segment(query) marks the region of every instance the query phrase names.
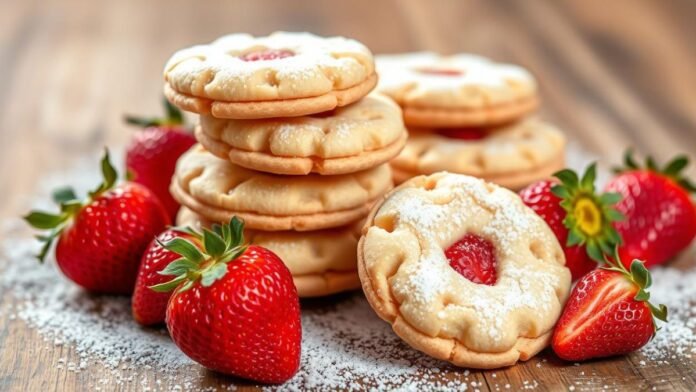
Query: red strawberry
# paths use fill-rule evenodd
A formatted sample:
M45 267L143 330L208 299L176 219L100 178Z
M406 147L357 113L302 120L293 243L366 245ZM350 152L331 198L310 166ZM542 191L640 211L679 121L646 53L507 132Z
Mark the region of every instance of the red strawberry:
M148 189L138 184L126 182L114 188L117 174L110 162L107 150L101 164L104 180L97 189L91 192L85 201L78 200L73 190L67 187L54 193L54 200L60 204L61 211L57 214L34 211L24 218L28 223L38 229L50 230L49 235L37 237L45 243L39 255L40 260L43 260L54 240L58 238L56 249L56 262L65 275L74 282L88 290L95 292L119 294L130 294L133 290L141 255L153 237L162 231L170 223L167 214L160 202Z
M681 172L688 164L688 158L681 156L676 158L660 170L651 158L647 158L645 168L639 167L633 159L630 150L625 156L626 168L618 170L619 174L607 184L606 190L619 193L624 198L615 207L626 216L626 220L614 224L623 239L619 252L623 260L641 259L646 261L646 267L661 264L673 258L690 244L696 235L696 208L688 193L696 192L696 188L686 179L681 176Z
M475 283L490 285L494 285L497 279L495 251L492 244L488 241L476 235L470 234L466 234L464 237L446 249L445 254L450 263L450 266L466 278Z
M166 118L157 118L143 119L130 116L126 116L127 123L144 127L142 131L134 133L126 150L126 166L130 179L149 188L161 201L173 222L180 206L169 193L169 186L178 158L192 146L196 141L190 130L183 125L183 117L180 111L165 100L165 105L167 114Z
M170 281L171 277L159 274L170 263L181 258L180 255L164 248L161 244L176 238L184 238L196 242L195 236L186 229L172 228L163 232L152 241L142 256L133 294L132 301L132 311L134 319L142 325L152 325L164 323L167 304L171 294L167 292L155 292L149 287Z
M574 281L597 267L597 262L603 262L603 254L610 254L612 247L622 241L611 223L623 218L612 206L619 200L619 195L612 193L596 194L595 189L596 165L592 164L587 168L581 180L573 170L566 169L555 174L557 179L540 181L529 186L520 192L523 202L545 220L563 247L566 259L566 265L570 270Z
M169 265L160 273L175 276L171 281L151 287L158 292L176 289L167 306L166 323L173 340L184 353L203 366L223 373L266 383L281 383L292 377L299 367L301 334L299 299L289 270L275 254L265 248L243 245L243 223L234 217L229 224L215 227L211 230L204 229L200 236L204 251L186 239L176 238L162 245L167 249L183 256Z
M648 301L650 296L647 290L651 284L651 275L640 260L633 260L629 273L621 262L606 262L612 267L597 269L584 276L575 286L555 328L552 340L552 347L558 356L569 361L577 361L623 354L634 351L645 345L657 331L655 317L665 322L667 318L667 309L663 304L656 308Z
M270 60L281 59L294 56L294 52L288 50L280 49L266 49L268 50L252 52L240 56L240 59L244 61L266 61Z

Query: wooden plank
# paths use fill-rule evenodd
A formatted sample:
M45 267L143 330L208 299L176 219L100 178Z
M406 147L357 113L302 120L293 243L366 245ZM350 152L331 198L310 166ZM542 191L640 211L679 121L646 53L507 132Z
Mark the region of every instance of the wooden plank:
M696 28L692 22L696 9L689 1L654 2L625 0L602 3L601 7L585 1L548 2L424 1L413 0L329 2L315 1L279 2L273 0L233 2L138 2L134 0L93 4L72 0L39 2L4 2L0 22L0 121L0 180L4 192L0 192L0 219L23 213L36 180L47 172L69 166L76 157L105 145L124 145L130 130L121 123L122 113L159 113L162 65L174 50L195 43L208 41L223 33L239 31L263 34L276 30L308 30L325 35L339 34L359 38L376 53L431 49L447 53L470 51L528 66L540 79L544 105L541 115L560 125L573 138L613 163L629 143L664 160L677 151L696 152L696 56L691 40ZM547 352L526 364L503 370L470 373L466 380L482 390L518 389L527 386L542 390L557 390L582 381L578 388L696 390L696 373L686 363L640 365L637 355L575 365L560 362ZM78 363L80 359L70 345L54 346L19 320L10 320L8 311L0 314L0 390L78 390L97 387L101 379L113 377L110 370L94 361L78 372L56 368L60 361ZM114 386L120 390L140 390L146 387L169 389L192 377L197 388L222 388L240 381L195 368L182 370L181 376L171 380L155 369L142 369L136 377ZM453 369L444 376L450 379L465 380L462 372ZM0 310L14 304L11 295L2 295ZM242 390L254 387L241 383Z

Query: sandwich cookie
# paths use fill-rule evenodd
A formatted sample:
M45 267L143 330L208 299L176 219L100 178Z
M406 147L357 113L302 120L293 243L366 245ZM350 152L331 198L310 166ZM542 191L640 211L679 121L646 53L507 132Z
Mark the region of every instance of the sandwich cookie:
M408 142L401 154L391 161L396 183L400 183L414 176L444 171L475 176L514 190L518 190L535 181L548 177L565 166L565 137L558 129L547 123L535 119L531 119L500 128L488 129L471 128L467 129L425 129L411 130Z
M164 92L169 101L182 109L219 118L238 119L251 119L299 116L327 111L359 100L375 87L377 80L372 54L364 45L354 40L341 37L324 38L307 33L277 32L266 37L256 37L246 34L235 34L224 36L209 44L190 47L176 52L167 63L164 70Z
M330 175L350 173L372 168L390 160L400 152L406 143L407 133L403 123L400 108L391 99L380 94L371 94L354 104L317 115L280 119L250 120L230 120L218 119L209 115L201 115L196 137L203 146L217 156L249 169L284 175L305 175L311 173Z
M411 346L431 356L464 367L488 369L509 366L532 357L548 345L556 322L559 317L570 288L570 273L566 266L562 248L546 223L509 190L473 177L447 173L437 173L432 175L413 178L390 192L372 211L367 220L358 247L358 269L364 292L371 306L380 317L391 324L395 333Z
M446 56L426 52L405 54L377 56L377 68L380 76L379 91L389 95L403 107L405 124L409 127L463 127L496 125L516 120L534 111L538 107L537 85L533 76L523 68L515 65L496 63L486 58L468 54Z
M179 159L171 186L171 193L180 204L214 221L229 221L233 215L244 219L247 228L268 231L296 230L305 231L344 226L363 218L377 199L393 187L391 171L387 164L356 173L333 176L310 175L304 176L281 176L245 169L213 155L197 144Z

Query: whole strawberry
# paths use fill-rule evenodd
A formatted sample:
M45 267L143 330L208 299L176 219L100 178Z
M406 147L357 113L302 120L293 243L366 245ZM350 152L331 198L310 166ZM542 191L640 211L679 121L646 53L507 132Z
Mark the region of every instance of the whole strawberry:
M171 281L151 287L158 292L176 289L167 306L166 323L173 341L187 355L204 367L224 373L265 383L281 383L292 377L299 367L301 334L299 299L289 270L275 254L265 248L243 245L243 223L234 217L229 224L215 227L211 230L204 229L200 236L202 248L183 238L175 238L162 245L167 249L180 255L180 259L169 264L161 273L175 276Z
M614 262L608 260L607 264L611 267L597 269L584 276L573 289L554 331L552 339L552 348L560 358L570 361L578 361L629 353L642 347L653 337L657 330L655 318L667 321L667 309L664 305L654 306L648 301L650 296L647 290L651 284L651 276L641 260L633 260L629 272L620 261Z
M606 185L606 191L617 192L624 197L615 207L626 216L625 220L614 224L624 241L619 251L623 260L644 259L648 268L661 264L673 258L690 244L696 235L696 208L690 196L690 192L696 192L696 187L681 175L682 170L688 165L688 158L680 156L671 161L662 169L658 168L654 161L648 158L644 167L640 167L634 160L630 151L625 154L625 167L616 170L618 174Z
M101 162L103 181L84 201L78 200L73 190L67 187L54 193L54 200L60 204L60 213L56 214L33 211L24 218L33 227L44 230L50 230L47 235L37 236L44 244L38 258L43 261L54 240L58 239L55 252L56 262L66 276L79 285L92 292L119 294L130 294L133 289L141 256L150 241L169 224L169 218L159 200L146 188L138 184L127 182L114 187L118 175L110 162L107 150Z
M613 222L619 221L624 217L613 207L620 199L620 194L612 193L597 194L595 190L596 164L591 164L580 179L574 171L566 169L555 174L556 179L543 180L533 184L519 192L523 202L543 218L552 230L564 249L566 265L571 271L572 279L576 280L597 267L597 263L602 263L604 254L611 254L613 247L622 240L612 225Z
M150 244L143 254L140 264L132 298L132 313L135 320L142 325L154 325L164 323L167 305L171 292L155 292L149 287L172 280L169 276L159 273L172 262L181 259L180 255L165 248L161 245L175 238L185 238L197 244L198 236L194 233L185 228L170 228L158 235Z
M126 166L130 179L149 188L162 202L169 214L171 220L173 221L180 206L173 198L169 192L169 186L178 158L197 142L189 129L183 125L183 117L180 111L164 99L167 114L166 118L153 118L145 119L129 116L125 120L130 124L145 127L139 132L134 133L126 150Z

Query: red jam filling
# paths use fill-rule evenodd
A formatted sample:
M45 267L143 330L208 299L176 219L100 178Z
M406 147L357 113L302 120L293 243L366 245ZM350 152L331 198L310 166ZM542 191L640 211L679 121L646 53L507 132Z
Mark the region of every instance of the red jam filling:
M266 49L266 50L251 52L240 56L239 58L244 61L265 61L272 60L281 59L294 56L296 54L291 51L283 49L279 50L275 49Z
M487 135L486 130L479 128L443 128L435 130L437 133L449 138L464 140L477 140L484 139Z
M493 244L479 236L472 234L467 234L445 250L445 254L452 268L467 279L477 284L494 285L497 280L496 260L495 251Z

